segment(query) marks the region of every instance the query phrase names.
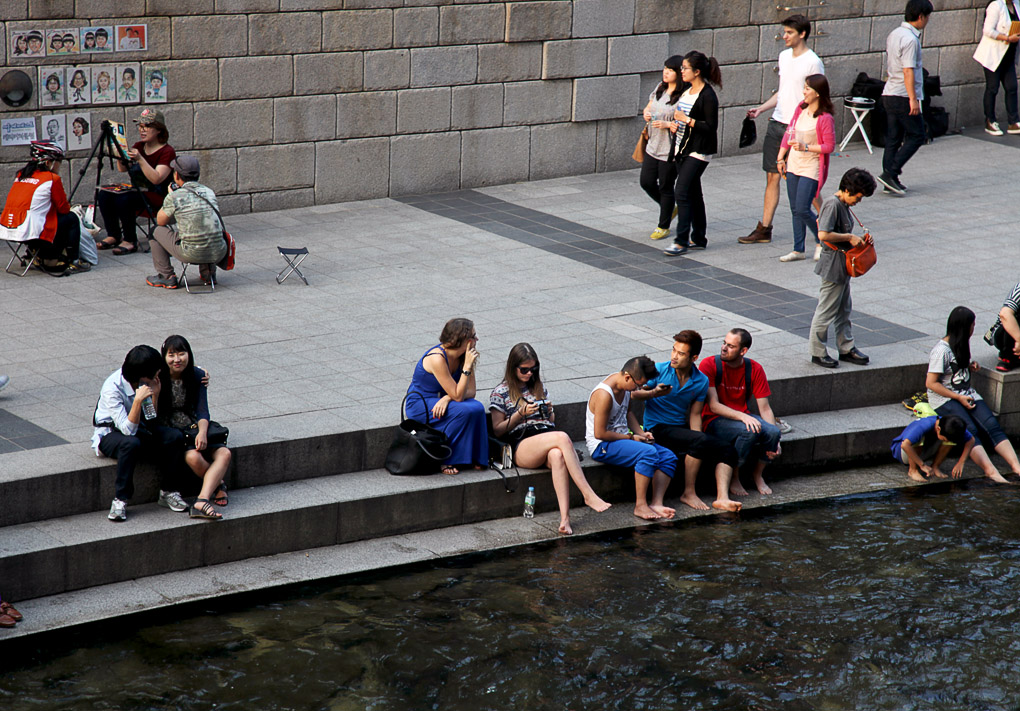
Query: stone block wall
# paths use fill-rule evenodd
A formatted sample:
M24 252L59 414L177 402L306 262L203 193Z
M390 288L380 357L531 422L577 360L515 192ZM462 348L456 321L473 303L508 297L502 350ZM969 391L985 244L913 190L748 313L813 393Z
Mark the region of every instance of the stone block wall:
M0 73L23 68L35 79L35 65L131 61L169 65L169 103L164 106L174 148L198 154L207 182L219 193L225 213L234 213L454 189L635 167L629 157L642 123L638 116L667 56L696 49L719 58L723 73L720 153L734 155L743 114L777 88L776 59L781 48L779 20L789 13L769 0L151 0L1 0L0 11ZM815 25L809 44L824 59L835 95L847 94L858 71L881 76L885 35L901 21L904 0L802 0ZM935 103L948 109L954 127L981 121L982 73L970 56L980 35L985 0L936 0L936 12L923 37L925 66L942 78L943 94ZM150 38L147 52L34 60L16 60L7 46L12 29L126 24L147 22ZM88 106L96 126L102 118L129 122L140 106ZM0 176L11 176L26 154L25 147L0 147ZM16 110L0 103L0 118L68 112L71 108L40 110L36 99ZM78 178L86 153L74 152L65 179ZM88 199L94 179L94 164L87 172L75 200ZM837 134L851 126L837 101Z

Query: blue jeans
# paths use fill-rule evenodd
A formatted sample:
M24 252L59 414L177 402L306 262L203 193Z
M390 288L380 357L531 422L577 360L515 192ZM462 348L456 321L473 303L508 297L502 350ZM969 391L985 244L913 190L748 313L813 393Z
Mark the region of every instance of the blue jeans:
M786 178L788 195L792 216L794 243L794 251L803 253L805 249L806 230L810 229L817 243L818 241L817 217L812 210L812 202L817 192L818 186L818 181L813 179L793 174L788 172Z
M714 419L706 426L706 433L728 442L732 443L737 452L739 465L742 466L754 454L763 461L769 461L766 452L775 452L778 448L781 433L778 427L765 421L761 417L751 414L761 425L761 430L757 433L747 429L743 422L720 417Z
M636 473L649 478L653 478L655 471L659 470L673 478L678 460L676 455L661 445L630 440L615 440L611 442L601 442L592 454L593 460L604 463L633 469Z
M1008 438L1001 428L993 412L983 400L975 400L975 409L969 410L955 400L951 400L936 408L936 413L940 416L955 415L961 418L968 429L988 451L989 456L997 445Z

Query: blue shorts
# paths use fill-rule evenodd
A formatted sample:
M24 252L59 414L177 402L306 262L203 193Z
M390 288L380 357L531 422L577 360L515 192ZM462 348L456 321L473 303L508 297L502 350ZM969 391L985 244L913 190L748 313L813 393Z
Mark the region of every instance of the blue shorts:
M617 440L610 442L601 442L592 454L594 460L604 463L633 469L636 473L649 478L653 477L656 470L660 470L672 478L675 472L678 459L669 449L657 444L641 442L630 440Z

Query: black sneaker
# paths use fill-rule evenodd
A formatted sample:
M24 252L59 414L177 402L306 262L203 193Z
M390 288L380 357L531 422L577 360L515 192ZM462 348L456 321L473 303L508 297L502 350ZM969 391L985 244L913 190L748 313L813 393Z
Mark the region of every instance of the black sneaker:
M903 195L907 192L898 182L895 177L891 176L884 172L876 178L886 191L899 195Z
M927 391L920 391L908 397L902 401L903 406L908 410L912 411L916 405L923 402L927 404L928 400Z
M155 287L160 287L168 289L177 289L179 285L176 275L173 275L169 277L163 277L159 275L155 275L147 277L146 282L149 285Z

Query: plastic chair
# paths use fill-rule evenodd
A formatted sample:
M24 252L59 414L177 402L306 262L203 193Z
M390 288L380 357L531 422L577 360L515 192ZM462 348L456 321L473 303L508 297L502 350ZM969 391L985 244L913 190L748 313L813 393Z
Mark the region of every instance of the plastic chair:
M307 248L284 248L278 246L278 250L287 263L288 266L283 269L276 277L278 284L282 284L290 275L296 273L299 278L303 281L306 286L310 284L298 267L309 254Z

